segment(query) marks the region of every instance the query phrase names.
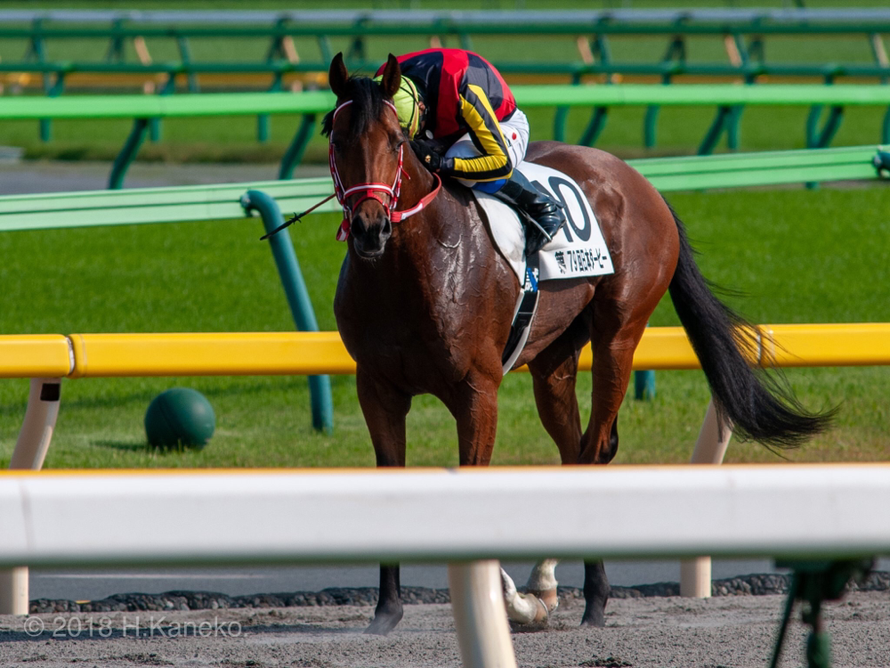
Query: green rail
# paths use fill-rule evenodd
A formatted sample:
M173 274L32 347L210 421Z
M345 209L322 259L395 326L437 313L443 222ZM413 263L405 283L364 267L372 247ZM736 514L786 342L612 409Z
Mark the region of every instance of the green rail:
M255 84L272 92L286 88L285 77L308 75L310 86L319 84L335 51L332 40L338 40L350 70L368 71L377 67L382 48L396 51L418 48L417 39L470 49L478 37L495 43L510 35L520 39L545 39L554 44L571 39L577 46L577 58L546 61L517 58L491 58L506 77L528 75L578 83L596 77L612 81L615 76L656 78L667 84L685 76L732 78L754 84L766 77L789 76L816 79L829 84L849 77L879 83L890 81L890 62L882 35L890 31L890 10L879 8L798 9L647 9L475 11L412 10L206 11L0 10L0 39L29 45L20 60L5 58L0 68L14 79L23 74L36 74L46 96L61 96L71 75L82 73L113 75L142 75L165 96L175 92L183 79L189 92L199 92L201 75L216 74L263 76L265 81ZM767 62L766 41L779 37L835 38L840 35L862 41L863 55L870 50L871 62L841 62L828 50L813 62ZM191 44L195 41L220 43L251 39L266 55L253 61L194 60ZM667 39L660 62L616 61L612 40L625 41L643 38ZM725 131L730 148L737 148L739 112L720 110L699 151L707 153ZM83 40L108 43L104 60L89 62L50 58L68 43ZM688 40L707 38L721 39L725 62L693 62L688 57ZM832 111L821 130L815 128L821 109L813 108L808 138L811 146L826 146L841 117ZM173 45L180 58L154 63L146 43ZM649 105L643 139L647 147L655 146L658 105ZM594 142L606 118L601 107L593 115L581 143ZM258 141L268 140L268 116L258 116ZM51 139L51 118L40 119L41 139ZM153 119L150 126L152 140L159 139L159 120ZM140 62L126 62L131 44L139 54ZM890 135L890 110L883 131ZM480 51L486 52L486 42L480 41Z
M722 133L729 133L744 107L750 105L814 105L831 109L829 118L821 129L808 119L809 145L814 148L825 148L839 127L844 108L850 106L890 106L890 87L875 85L768 85L746 86L718 84L661 86L657 85L624 84L596 86L518 86L513 89L520 107L592 108L600 110L621 106L717 106L719 118L709 130L698 152L711 153ZM313 133L317 116L332 109L335 97L329 92L312 91L300 93L238 93L167 96L126 95L122 96L75 96L51 98L37 97L0 97L0 120L33 119L87 119L134 118L133 130L115 164L109 183L111 188L120 188L128 167L134 158L148 129L148 119L161 118L285 114L303 115L302 123L281 164L279 178L290 178ZM565 115L556 114L554 138L565 141ZM580 143L592 144L597 136L588 129ZM890 137L881 136L881 143L890 143Z
M195 221L243 218L246 214L241 198L247 191L258 190L275 199L280 209L287 212L305 210L334 192L330 177L269 181L233 184L0 196L0 232L42 229ZM890 168L890 146L869 146L632 160L628 162L663 192L853 180L873 180L884 178ZM339 212L339 205L333 200L319 207L318 212Z

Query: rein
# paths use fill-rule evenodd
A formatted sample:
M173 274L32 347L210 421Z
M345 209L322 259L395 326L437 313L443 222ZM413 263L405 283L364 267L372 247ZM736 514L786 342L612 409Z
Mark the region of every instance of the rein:
M413 207L399 211L395 210L401 190L402 175L410 177L403 168L404 144L400 146L397 172L392 185L381 183L364 183L348 188L344 188L334 157L333 144L329 142L329 165L334 184L335 192L302 213L297 214L275 229L260 238L265 240L299 220L331 199L335 197L342 208L344 217L337 234L337 241L344 241L348 238L353 210L365 200L374 199L384 207L392 223L397 223L423 210L440 192L443 183L438 174L432 173L436 181L435 189L420 199ZM337 107L334 112L332 122L343 108L351 104L353 100L348 100ZM357 193L365 193L352 205L348 205L348 199ZM385 202L378 193L383 193L389 196L389 203ZM388 101L384 102L396 113L395 106Z

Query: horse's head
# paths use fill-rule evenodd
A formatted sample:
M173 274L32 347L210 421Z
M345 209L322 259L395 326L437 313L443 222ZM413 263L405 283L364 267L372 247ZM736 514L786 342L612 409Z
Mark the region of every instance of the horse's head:
M340 53L331 63L329 78L331 89L337 96L337 107L325 118L324 131L329 136L331 170L337 193L349 226L355 252L362 258L373 259L381 255L392 232L392 220L401 187L403 157L407 151L405 134L400 126L392 100L399 87L401 76L399 64L391 54L379 83L367 77L349 77Z

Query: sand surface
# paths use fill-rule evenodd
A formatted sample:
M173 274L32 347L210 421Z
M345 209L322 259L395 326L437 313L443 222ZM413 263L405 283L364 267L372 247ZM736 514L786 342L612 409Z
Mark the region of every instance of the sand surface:
M131 613L47 614L21 618L0 615L0 665L39 668L82 666L120 667L151 666L301 667L442 668L461 665L450 605L407 605L404 620L389 637L366 636L362 632L372 616L372 608L347 606ZM589 666L678 666L719 667L768 666L785 599L782 595L717 597L703 600L669 597L614 600L608 604L606 629L579 628L583 603L569 600L555 614L549 629L532 632L515 632L512 636L518 664L529 668L555 668ZM825 606L825 621L832 638L834 667L890 666L890 595L886 592L856 592ZM803 666L803 645L807 632L796 609L783 654L782 666Z

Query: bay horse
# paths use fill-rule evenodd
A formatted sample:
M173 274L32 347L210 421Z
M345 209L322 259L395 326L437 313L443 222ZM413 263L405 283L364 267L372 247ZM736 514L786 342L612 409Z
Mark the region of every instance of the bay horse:
M398 62L390 55L379 84L368 77L350 77L339 53L330 64L329 83L337 98L336 108L324 120L323 133L329 137L331 169L349 233L347 253L339 276L334 305L339 332L356 365L357 394L380 468L406 465L406 418L414 395L429 393L440 399L456 419L460 466L486 466L491 460L497 421L497 392L503 376L502 358L520 288L517 277L494 246L485 217L468 189L428 172L410 149L391 102L402 78ZM641 174L619 159L600 150L551 142L532 142L526 159L565 172L581 186L600 224L614 263L613 275L539 283L539 305L528 344L513 366L529 365L539 417L558 448L562 464L608 464L618 449L617 415L628 386L634 352L661 297L669 290L677 313L700 360L720 415L741 436L781 447L799 443L828 427L831 415L807 413L788 392L751 370L745 356L756 343L750 326L714 296L697 267L681 221L659 193ZM398 564L381 565L379 599L368 633L387 634L402 618ZM609 587L601 560L585 563L583 624L602 626ZM594 350L592 408L587 428L583 429L575 390L580 350L590 341Z

